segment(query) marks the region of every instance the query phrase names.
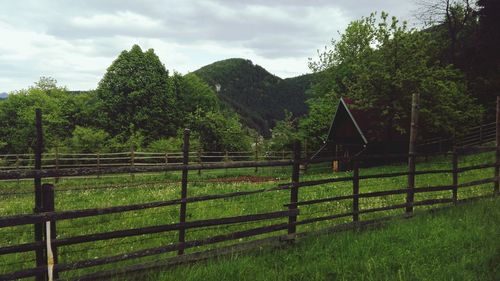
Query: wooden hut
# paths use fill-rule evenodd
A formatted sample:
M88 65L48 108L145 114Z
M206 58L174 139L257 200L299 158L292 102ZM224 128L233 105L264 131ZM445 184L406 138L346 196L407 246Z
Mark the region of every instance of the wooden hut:
M337 156L349 157L359 155L398 153L403 153L407 152L408 144L407 136L398 132L392 128L384 130L380 130L378 124L381 120L380 111L374 109L368 110L363 110L353 107L353 101L346 98L341 98L338 104L337 109L332 121L325 144L321 150L326 151ZM349 169L349 163L335 162L333 164L334 170L344 170ZM374 163L364 163L367 165Z

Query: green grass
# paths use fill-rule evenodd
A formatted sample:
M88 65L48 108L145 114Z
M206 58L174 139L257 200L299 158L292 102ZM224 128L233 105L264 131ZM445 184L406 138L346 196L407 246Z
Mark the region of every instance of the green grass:
M190 265L185 265L158 272L149 272L143 280L297 280L500 280L500 244L497 240L500 236L500 198L496 197L474 202L431 213L417 215L413 218L393 221L380 228L361 231L353 230L315 237L309 237L299 240L297 244L281 249L264 249L242 254L208 260Z
M119 175L97 179L96 177L62 179L56 183L51 179L44 179L44 182L53 182L56 187L56 211L106 207L175 199L180 197L180 173L137 174L133 178L129 175ZM274 187L278 184L290 182L291 168L259 168L258 172L248 168L211 171L203 171L200 175L195 171L189 173L188 196L195 196ZM58 238L116 230L174 223L178 222L179 216L178 205L137 211L61 221L57 223ZM285 210L284 204L289 203L290 191L284 190L239 197L187 204L187 220L189 221ZM177 232L164 233L108 240L62 247L59 250L60 263L65 263L120 254L177 242ZM0 193L18 193L7 195L0 195L0 216L31 213L34 205L32 181L0 182ZM299 200L305 200L351 194L352 190L352 182L340 182L299 189ZM271 221L187 230L187 240L193 240L230 232L276 223L286 222L286 218ZM324 203L300 208L299 220L351 211L351 199L337 202ZM15 227L0 228L0 247L33 241L33 226L27 225ZM33 267L34 254L30 252L0 256L0 274ZM391 178L362 180L360 184L360 193L404 188L408 179L404 176ZM104 269L114 268L171 257L175 252L97 267L62 273L61 277L69 277ZM301 173L301 181L349 176L350 172L336 173L332 174L328 164L311 166L307 173ZM379 207L405 202L405 195L393 195L377 198L368 198L360 199L360 209ZM271 176L277 180L272 182L256 183L223 183L210 181L217 178L231 177L241 175ZM450 185L452 180L450 174L417 175L416 182L418 187L442 185ZM450 158L436 157L426 162L420 160L416 170L452 168ZM405 171L407 166L403 164L395 164L385 166L361 169L361 175ZM492 193L492 184L483 185L459 190L459 198L464 198ZM494 156L491 152L477 155L461 158L460 166L493 162ZM460 174L459 183L493 176L493 169L482 169ZM302 232L320 229L325 227L350 221L346 218L300 226L298 230ZM422 200L430 198L451 198L451 191L416 194L415 200ZM403 209L362 215L362 220L393 214L401 214ZM214 245L188 249L187 253L214 248L235 242L227 242ZM278 232L242 240L243 241L286 233ZM117 186L111 189L91 189L105 186ZM429 207L417 207L418 211Z

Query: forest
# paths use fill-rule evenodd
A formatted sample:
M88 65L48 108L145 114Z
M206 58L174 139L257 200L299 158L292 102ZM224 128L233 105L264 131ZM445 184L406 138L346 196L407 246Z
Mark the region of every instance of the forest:
M493 119L494 101L500 90L500 55L497 49L500 44L500 2L493 0L480 0L474 3L465 0L436 2L438 6L423 5L418 13L425 25L422 29L409 28L407 22L383 12L371 14L350 23L337 41L333 41L308 62L311 74L283 80L245 59L230 59L214 63L188 74L169 73L152 48L144 51L137 45L121 52L107 70L94 91L71 91L57 84L56 78L42 77L30 87L10 93L5 99L0 99L0 153L30 153L34 144L35 129L34 125L35 107L43 110L45 146L46 151L57 149L68 152L109 152L133 149L148 151L180 150L182 129L191 128L193 149L202 149L206 151L238 151L249 150L257 143L269 149L288 149L295 139L306 140L312 148L319 147L325 138L340 97L348 97L355 101L354 107L365 109L377 109L381 114L381 119L374 130L396 130L402 134L407 134L412 94L419 93L421 97L421 138L460 135L467 128Z

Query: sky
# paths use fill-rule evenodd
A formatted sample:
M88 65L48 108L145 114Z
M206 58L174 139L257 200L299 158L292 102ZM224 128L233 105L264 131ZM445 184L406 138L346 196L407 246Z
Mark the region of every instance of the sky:
M308 58L317 59L317 50L322 50L333 40L337 39L350 22L374 12L386 11L402 20L408 20L410 28L414 23L415 0L267 0L241 1L219 0L206 1L188 0L181 1L157 0L87 0L83 1L63 0L0 0L0 92L8 92L28 88L43 75L55 78L60 86L65 86L71 90L84 90L95 89L106 70L122 50L128 50L136 43L144 50L153 48L167 69L184 74L216 61L231 58L242 58L249 59L276 75L283 78L296 76L310 72L307 65Z

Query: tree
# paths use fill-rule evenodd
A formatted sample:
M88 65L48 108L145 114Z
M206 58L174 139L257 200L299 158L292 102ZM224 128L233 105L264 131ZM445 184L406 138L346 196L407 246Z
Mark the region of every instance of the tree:
M251 138L246 134L244 129L238 119L237 115L231 112L211 111L205 112L202 108L198 108L192 118L190 127L199 137L199 141L205 151L242 151L250 149Z
M293 118L293 114L285 109L285 119L283 120L277 121L276 126L272 129L271 134L271 138L268 145L270 150L275 151L286 149L288 150L292 150L294 141L300 139L299 134L297 128L297 119Z
M69 140L69 144L68 145L73 151L81 153L92 153L102 151L106 147L106 143L109 137L109 136L105 131L100 129L88 128L77 126L73 132L72 136Z
M71 98L64 87L59 87L55 84L48 85L45 81L51 81L55 83L55 79L42 77L40 82L35 83L35 86L12 93L0 105L0 142L5 143L2 149L3 152L10 153L27 153L34 145L36 137L34 122L36 108L41 108L43 115L44 143L46 148L59 144L64 139L70 136L73 129L72 125L64 114L64 110L69 110Z
M457 57L458 50L461 49L460 43L464 41L460 39L467 35L465 34L469 25L475 25L476 21L476 14L473 3L469 0L419 0L417 3L420 8L417 15L427 26L442 25L446 27L447 34L447 38L449 42L447 62L457 65L458 62Z
M38 81L34 83L36 85L32 88L36 88L39 89L43 91L48 91L57 89L57 80L54 78L50 77L42 76Z
M375 14L353 22L349 25L339 41L334 43L333 49L321 54L319 62L312 62L312 71L327 70L316 88L325 91L314 95L319 96L343 96L351 98L354 102L354 107L380 112L380 120L372 130L382 139L391 139L395 131L404 134L408 131L411 108L411 97L413 93L421 93L421 135L450 135L481 121L483 111L467 93L466 83L461 72L451 66L441 66L431 58L436 49L436 43L428 33L406 28L406 23L400 24L394 16L390 21L386 13L382 13L380 19L376 19ZM309 106L321 108L323 99L310 100ZM336 102L329 105L334 107ZM328 127L322 129L327 132ZM312 118L309 123L315 122Z
M489 111L489 116L494 120L495 112L495 97L500 94L500 54L499 50L500 42L500 1L494 0L478 0L478 6L479 26L477 34L471 42L474 47L469 48L470 52L466 55L471 58L471 67L469 73L469 78L475 94L482 103Z
M331 91L322 95L308 99L307 103L309 107L309 113L299 120L299 131L302 138L307 138L309 146L318 148L322 146L327 137L329 127L331 123L336 110L336 106L339 100L338 96L335 92Z
M210 86L204 82L195 74L187 74L183 76L177 73L174 73L170 80L171 94L173 102L175 106L174 110L172 110L174 122L175 122L176 128L182 127L186 127L188 123L192 120L192 116L198 108L203 108L204 111L220 111L220 105L216 94Z
M97 95L102 102L106 120L104 127L111 135L124 139L140 129L143 131L148 140L153 140L161 137L175 134L174 126L169 126L169 112L174 104L169 100L168 83L168 72L152 49L143 52L138 45L134 45L130 51L123 51L107 70L97 89Z

